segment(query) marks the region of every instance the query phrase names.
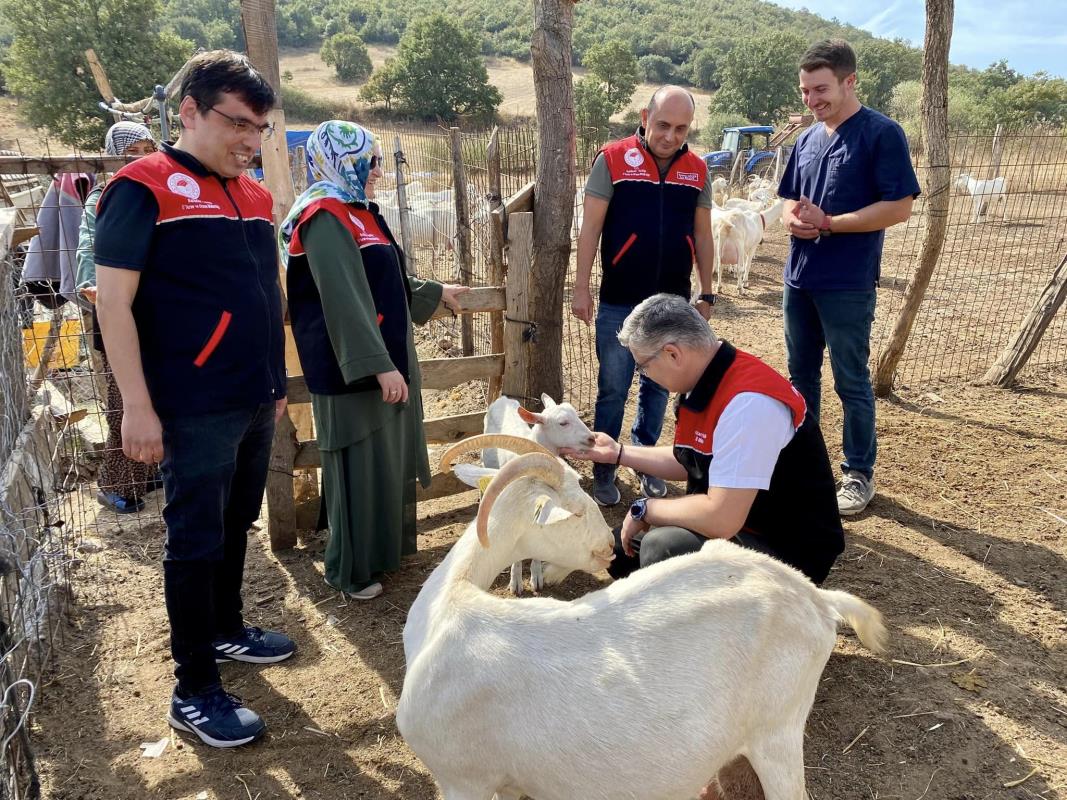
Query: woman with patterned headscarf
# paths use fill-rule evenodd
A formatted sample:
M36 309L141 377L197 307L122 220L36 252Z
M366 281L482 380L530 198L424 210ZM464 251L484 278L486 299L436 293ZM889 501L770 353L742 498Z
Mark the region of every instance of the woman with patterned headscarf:
M144 507L144 494L161 486L156 466L134 461L124 456L121 439L121 426L123 415L122 399L105 354L94 308L92 337L94 349L99 352L106 390L105 416L108 426L108 436L104 453L104 461L98 476L98 501L118 513L132 513ZM96 296L96 270L93 253L97 203L105 185L105 180L99 180L87 197L79 231L76 286L79 293L95 305ZM124 121L112 125L105 136L105 153L111 156L144 156L157 150L155 140L146 125Z
M429 486L430 473L422 422L421 383L411 324L427 322L440 303L458 311L456 297L468 289L407 276L403 253L373 201L376 183L382 175L380 146L373 134L355 123L335 120L320 124L307 140L307 158L316 182L296 200L280 231L282 258L286 262L289 314L305 379L311 394L323 469L324 495L330 532L325 555L325 582L354 599L369 600L382 593L381 573L398 570L402 556L416 552L415 480Z

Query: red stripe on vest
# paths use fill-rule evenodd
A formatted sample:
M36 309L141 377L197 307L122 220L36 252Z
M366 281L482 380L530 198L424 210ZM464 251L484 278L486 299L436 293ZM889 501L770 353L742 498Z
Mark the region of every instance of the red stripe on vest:
M706 455L714 454L714 430L722 413L730 402L740 393L751 392L763 394L784 403L792 413L794 428L799 428L804 419L806 408L803 398L786 378L756 357L738 350L734 361L726 371L715 393L706 407L698 412L682 404L679 409L674 445L690 448Z
M199 368L205 364L220 343L229 325L233 315L228 311L223 311L219 320L211 336L206 344L194 361L194 365Z

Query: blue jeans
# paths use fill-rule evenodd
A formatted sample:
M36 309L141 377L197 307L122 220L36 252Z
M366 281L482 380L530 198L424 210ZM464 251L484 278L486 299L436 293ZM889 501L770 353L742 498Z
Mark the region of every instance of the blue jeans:
M164 551L164 590L171 631L171 649L180 691L191 696L221 683L211 642L239 632L243 626L241 593L248 531L260 513L267 476L274 426L274 402L238 410L162 420L164 456L161 466L166 502L163 512L167 535Z
M620 436L624 412L636 366L632 354L618 342L617 335L625 319L635 307L624 305L613 305L601 303L598 308L595 324L596 351L599 362L598 393L595 407L594 430L605 433L617 440ZM642 375L639 382L637 411L631 431L631 442L643 446L652 446L656 444L661 433L668 396L667 390ZM613 465L594 464L594 475L599 481L610 480L616 470Z
M821 376L824 348L829 350L835 390L841 400L843 409L843 470L856 471L872 479L876 455L875 406L869 370L870 336L876 301L876 290L844 291L808 291L785 285L783 297L784 324L790 380L806 401L808 411L817 423L820 410Z

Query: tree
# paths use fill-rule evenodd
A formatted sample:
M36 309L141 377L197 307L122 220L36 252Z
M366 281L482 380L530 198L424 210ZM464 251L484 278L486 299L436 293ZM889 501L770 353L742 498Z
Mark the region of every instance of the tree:
M1060 78L1054 78L1043 72L1037 72L1031 78L1019 80L1005 89L993 92L989 97L995 118L1010 125L1019 126L1039 124L1062 125L1067 124L1067 80Z
M334 68L339 79L344 82L358 82L367 78L372 73L372 64L365 44L359 36L353 33L338 33L326 39L320 50L320 56L323 62Z
M606 139L612 114L614 109L601 83L595 79L587 76L578 80L574 86L575 122L583 136L593 136L599 143Z
M589 47L583 59L583 64L601 83L614 112L626 107L629 103L639 79L639 66L631 48L618 39Z
M391 110L393 101L397 96L402 78L401 72L395 59L388 59L382 66L375 70L365 85L360 90L360 98L370 103L383 102L387 109Z
M659 55L645 55L638 60L640 71L645 80L654 83L664 84L675 80L676 66L669 58Z
M807 46L806 40L796 34L778 32L767 35L741 38L732 50L723 57L720 71L721 87L712 102L712 111L740 114L759 123L770 124L785 111L800 103L797 87L799 61Z
M687 63L689 81L694 85L704 89L713 90L720 88L720 83L718 79L719 63L719 54L709 49L697 49Z
M192 53L193 45L170 32L155 33L159 7L156 0L41 0L29 4L17 0L0 0L0 15L8 20L15 35L5 72L9 87L20 99L20 111L33 126L42 127L64 144L96 150L100 148L110 120L96 108L100 97L83 54L91 46L105 65L113 91L121 98L132 100L147 96L156 83L165 84Z
M860 42L856 49L858 66L857 95L862 103L883 112L887 111L890 104L893 88L902 81L918 81L921 76L921 52L903 42L874 38Z
M461 115L485 119L493 116L502 100L499 90L488 83L488 73L480 54L480 41L474 33L462 29L447 16L440 13L412 22L399 42L395 65L399 73L397 95L405 109L414 114L427 119L439 118L452 121Z

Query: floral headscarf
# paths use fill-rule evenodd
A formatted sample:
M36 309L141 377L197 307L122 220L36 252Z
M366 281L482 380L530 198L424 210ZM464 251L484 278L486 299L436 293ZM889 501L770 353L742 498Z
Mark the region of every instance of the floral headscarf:
M108 129L105 139L105 151L107 155L116 156L124 155L130 146L139 141L145 140L152 141L155 145L155 140L147 127L138 123L126 121L116 122Z
M282 263L288 264L290 243L302 213L312 203L323 198L334 198L346 204L357 204L366 206L369 202L365 192L366 183L372 169L372 159L381 157L381 149L374 134L358 124L341 120L332 120L320 124L308 138L306 148L308 165L316 181L296 199L279 232Z

